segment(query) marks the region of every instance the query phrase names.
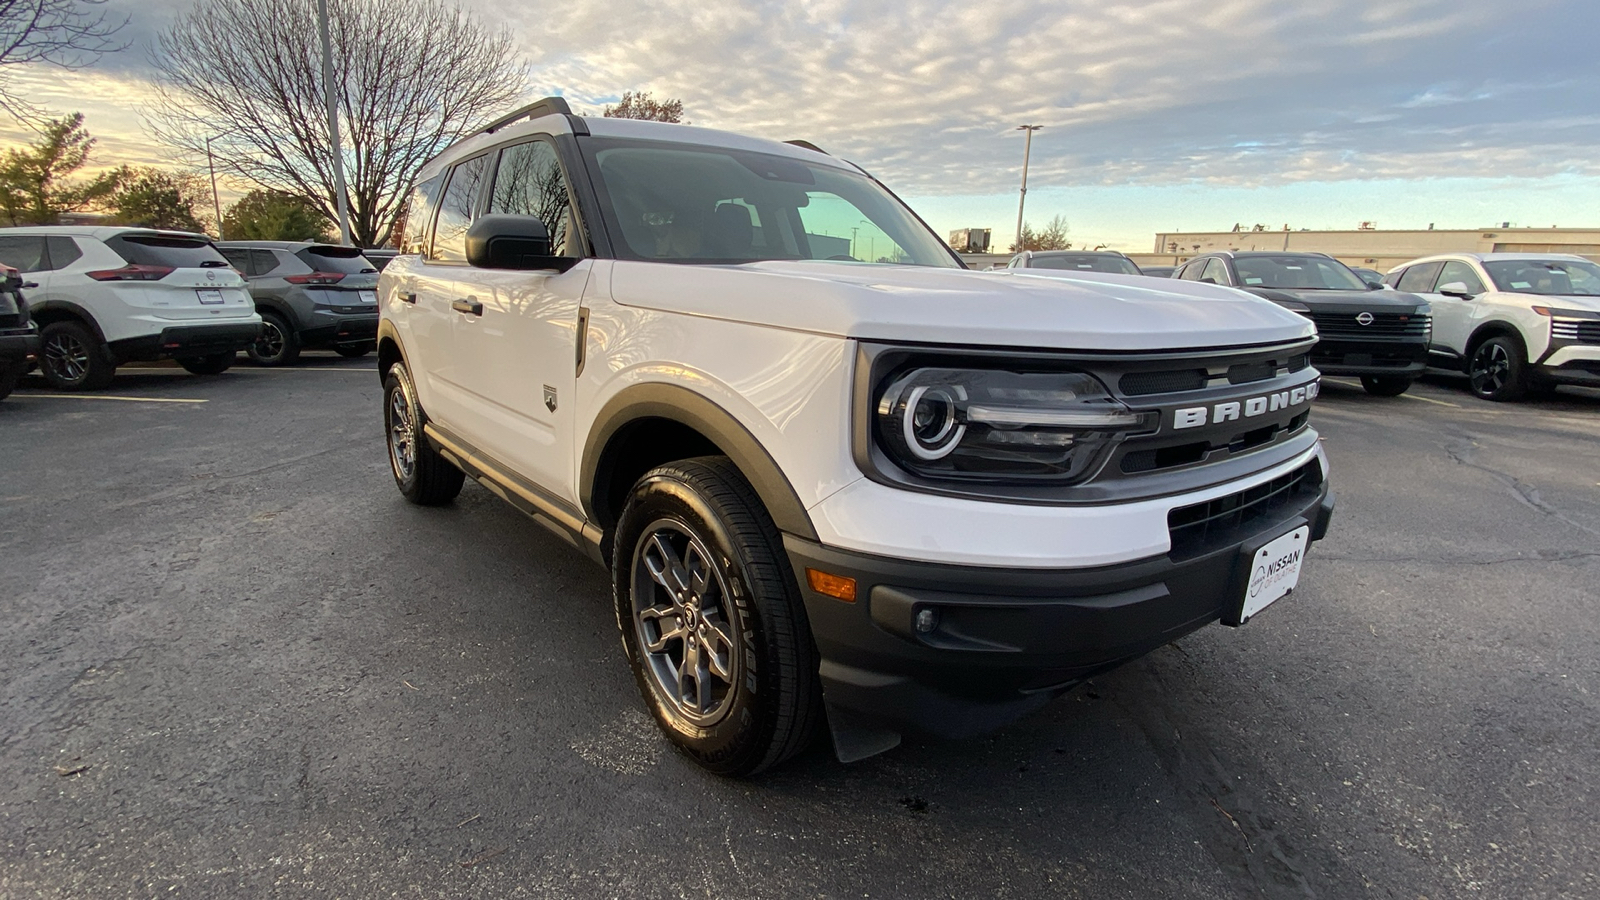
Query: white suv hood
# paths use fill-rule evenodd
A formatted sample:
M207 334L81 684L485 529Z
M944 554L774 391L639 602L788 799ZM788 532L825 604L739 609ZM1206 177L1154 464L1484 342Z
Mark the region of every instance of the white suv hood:
M1311 337L1315 330L1307 319L1245 292L1202 283L1099 273L1068 277L1040 277L1025 274L822 261L766 262L724 266L617 261L611 279L613 299L621 304L858 339L1110 351L1183 349L1271 343Z

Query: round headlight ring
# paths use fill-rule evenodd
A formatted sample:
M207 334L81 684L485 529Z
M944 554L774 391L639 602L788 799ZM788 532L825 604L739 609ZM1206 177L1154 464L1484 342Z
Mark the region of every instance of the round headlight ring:
M902 437L907 448L917 458L927 461L935 461L946 457L956 449L966 432L966 425L958 421L957 398L949 387L941 385L923 385L912 388L908 393L900 412Z

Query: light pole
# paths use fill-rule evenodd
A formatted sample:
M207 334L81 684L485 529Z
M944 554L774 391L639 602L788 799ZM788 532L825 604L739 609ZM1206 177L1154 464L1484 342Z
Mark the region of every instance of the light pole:
M1024 206L1027 187L1027 180L1031 150L1031 137L1033 132L1044 126L1038 125L1024 124L1016 128L1025 132L1025 152L1019 200L1019 207L1016 230L1016 240L1018 252L1026 249L1023 245Z
M216 218L218 239L220 241L225 239L223 231L223 220L220 205L215 172L214 159L211 148L212 137L208 136L205 140L205 144L208 161L208 166Z
M323 75L324 97L327 110L329 134L333 155L337 209L342 243L346 246L352 246L349 227L348 204L335 96L327 0L318 0L319 26L323 60Z

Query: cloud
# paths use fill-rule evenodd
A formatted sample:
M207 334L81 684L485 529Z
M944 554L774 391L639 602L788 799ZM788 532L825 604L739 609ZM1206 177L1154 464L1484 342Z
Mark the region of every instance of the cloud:
M993 195L1015 191L1021 160L1020 122L1045 124L1034 137L1030 187L1169 185L1261 186L1439 177L1532 178L1600 174L1600 56L1590 50L1600 13L1591 0L1526 0L1510 8L1501 0L1322 0L1316 4L1261 0L1014 0L1000 5L914 0L891 4L853 0L578 0L563 4L509 4L501 0L459 0L484 20L510 28L534 67L534 94L559 93L593 113L628 89L644 89L684 100L687 118L697 124L784 139L805 138L868 167L906 196ZM68 95L44 98L55 109L83 108L108 148L126 138L131 155L149 156L149 141L126 116L141 92L151 37L189 6L187 0L110 0L109 9L130 14L133 47L90 72L60 80Z

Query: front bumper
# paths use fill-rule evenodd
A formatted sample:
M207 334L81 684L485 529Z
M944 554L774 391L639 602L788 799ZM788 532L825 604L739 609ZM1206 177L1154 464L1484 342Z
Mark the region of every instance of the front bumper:
M1311 364L1323 374L1338 376L1367 375L1416 376L1427 367L1428 346L1425 342L1363 341L1334 338L1320 339L1311 352Z
M1542 377L1556 383L1584 386L1600 386L1600 345L1560 343L1552 342L1552 346L1538 367Z
M1249 520L1229 527L1225 516L1197 542L1189 541L1164 555L1091 568L1042 570L965 566L911 561L833 548L785 534L784 543L800 585L820 657L824 694L841 748L840 719L872 729L913 730L949 737L973 736L1014 721L1082 680L1115 667L1233 613L1243 594L1243 561L1271 539L1308 524L1313 542L1325 536L1334 505L1318 466L1314 484L1309 478ZM855 578L857 600L850 604L811 590L806 569ZM917 631L916 616L928 607L936 611L938 625L928 634Z
M40 349L40 339L36 331L31 329L25 330L16 330L0 331L0 368L8 368L15 364L27 365L35 361Z
M168 358L195 357L234 352L245 349L257 340L261 328L259 318L253 318L239 323L166 327L158 334L147 335L110 342L108 346L119 361L149 361Z

